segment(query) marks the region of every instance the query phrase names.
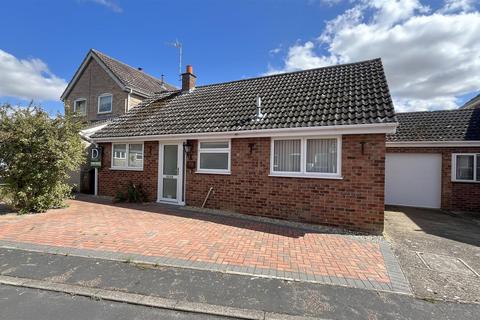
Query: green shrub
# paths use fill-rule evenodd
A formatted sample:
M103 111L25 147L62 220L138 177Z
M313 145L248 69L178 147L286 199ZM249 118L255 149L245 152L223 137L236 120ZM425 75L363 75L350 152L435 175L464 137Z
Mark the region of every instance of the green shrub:
M114 202L126 202L127 198L128 197L126 197L124 192L118 191L116 194L115 199L114 197Z
M5 184L2 188L2 192L10 205L21 213L36 212L43 212L51 208L64 207L64 200L70 196L71 188L66 182L71 171L77 169L85 160L84 148L79 133L82 124L67 112L65 116L59 115L52 117L39 107L15 108L4 104L0 109L0 176Z
M115 202L122 202L139 203L146 202L148 201L148 197L141 184L139 184L129 183L127 190L125 193L120 191L118 191L115 197Z

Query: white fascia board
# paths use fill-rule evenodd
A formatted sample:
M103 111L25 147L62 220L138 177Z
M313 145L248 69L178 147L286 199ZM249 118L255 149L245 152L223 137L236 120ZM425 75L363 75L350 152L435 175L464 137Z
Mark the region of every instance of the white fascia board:
M137 95L141 96L145 98L149 98L151 95L137 89L132 88L128 86L126 86L123 90L129 93L133 93Z
M386 143L386 147L402 147L406 148L409 147L480 147L480 141L476 140L477 141L421 141L389 142Z
M388 123L386 124L372 124L350 125L327 126L321 127L294 128L278 129L249 130L226 132L195 133L164 135L138 136L124 137L113 137L99 138L93 139L97 142L127 141L134 140L150 141L155 140L194 139L220 139L243 138L266 137L310 136L327 135L369 134L394 134L398 123Z
M84 136L89 137L96 132L105 127L109 124L108 121L107 123L103 123L97 126L88 128L80 131L80 135Z

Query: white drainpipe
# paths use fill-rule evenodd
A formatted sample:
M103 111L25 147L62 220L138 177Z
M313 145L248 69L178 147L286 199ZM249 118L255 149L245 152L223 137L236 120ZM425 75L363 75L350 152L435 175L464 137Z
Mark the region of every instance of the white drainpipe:
M128 94L126 104L125 113L129 111L130 103L130 99L132 92L133 94L133 89L130 88L130 92Z

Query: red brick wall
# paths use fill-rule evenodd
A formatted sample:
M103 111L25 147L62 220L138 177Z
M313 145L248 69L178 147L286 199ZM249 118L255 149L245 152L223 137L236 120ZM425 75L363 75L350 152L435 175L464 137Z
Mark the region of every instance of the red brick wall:
M376 233L382 232L384 212L384 181L385 135L348 135L343 137L342 166L343 180L304 178L270 177L270 138L232 139L231 175L198 174L193 170L187 169L186 199L187 205L201 206L211 186L214 190L205 207L228 210L248 214L336 226ZM193 148L191 158L196 161L197 153L197 141L191 141ZM250 142L255 144L252 154L249 147ZM361 142L366 142L363 155Z
M148 196L149 201L157 201L158 171L158 141L144 142L144 166L143 171L119 170L111 170L111 143L102 143L98 145L103 146L102 166L99 170L99 187L99 195L103 195L115 197L118 191L125 193L130 182L137 184L141 184Z
M457 211L461 211L480 212L480 183L451 182L451 165L452 153L480 153L480 147L447 147L443 148L435 147L428 147L430 148L421 147L409 148L387 147L387 153L436 153L442 155L442 194L441 205L443 209Z

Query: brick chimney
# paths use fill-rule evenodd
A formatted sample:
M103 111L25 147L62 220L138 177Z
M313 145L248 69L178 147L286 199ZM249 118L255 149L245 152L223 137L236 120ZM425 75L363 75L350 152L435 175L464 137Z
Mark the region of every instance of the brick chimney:
M193 69L191 65L187 65L186 68L186 72L182 74L182 91L190 91L194 89L195 87L196 80L196 76L193 73Z

